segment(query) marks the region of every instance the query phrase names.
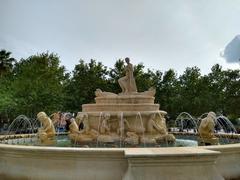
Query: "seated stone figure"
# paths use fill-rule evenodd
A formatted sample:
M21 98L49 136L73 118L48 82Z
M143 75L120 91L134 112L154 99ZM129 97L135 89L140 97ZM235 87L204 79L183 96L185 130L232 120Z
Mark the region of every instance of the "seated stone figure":
M88 119L88 114L87 113L79 112L76 117L75 120L78 126L79 126L79 130L81 130L87 127L84 127L84 123L83 123L84 121L86 125L88 122L87 123Z
M120 119L117 131L117 134L122 135L123 135L127 132L129 131L133 131L129 124L129 123L126 118L122 119L122 123Z
M198 131L200 136L199 143L199 145L214 145L219 144L219 140L214 134L216 114L213 112L209 112L207 116L203 119L202 120L199 127Z
M100 125L99 130L100 134L97 139L99 141L97 142L108 143L112 143L115 141L115 137L114 137L112 133L111 135L111 130L109 122L110 120L110 114L108 113L104 113L103 115L103 119Z
M90 142L97 138L98 134L95 130L91 129L90 128L88 120L88 116L85 114L80 114L82 115L78 115L76 119L77 119L77 122L76 122L74 118L70 118L66 120L68 125L69 134L69 138L75 143ZM82 121L83 125L83 129L79 130L79 125L76 123L78 122L80 124Z
M39 112L37 115L37 119L42 123L42 127L38 129L38 134L39 138L43 143L47 143L48 140L52 140L55 136L56 133L55 130L54 126L51 120L46 114L45 112Z
M105 113L103 116L103 119L101 123L100 130L100 134L109 134L110 133L110 129L109 122L108 122L110 119L110 114L109 113Z
M134 145L138 145L139 143L139 137L136 133L132 132L127 132L126 135L126 139L125 137L124 141L125 144Z
M213 112L209 112L207 116L203 119L201 121L198 131L201 138L206 138L208 139L215 138L214 131L215 124L216 114Z
M166 120L164 116L167 114L165 111L161 111L156 113L151 114L149 120L148 119L147 129L148 135L147 133L146 137L144 141L147 143L154 143L154 141L157 142L175 142L176 139L175 139L174 135L168 133L166 125Z
M155 113L151 114L149 120L148 119L147 129L149 133L159 132L157 133L161 134L167 134L166 121L164 117L164 116L167 113L162 112L162 113ZM163 113L164 113L164 115L162 115Z
M78 126L81 126L81 128L78 129L84 134L89 135L94 139L96 139L97 135L98 137L98 132L95 130L91 128L90 127L88 118L88 114L86 113L78 113L77 117L76 118L76 122ZM82 126L81 125L82 123Z
M127 58L125 58L125 62L128 64L125 66L125 74L126 74L125 76L120 78L119 80L118 78L118 82L122 90L122 93L120 94L127 94L136 93L137 91L137 89L135 79L133 74L134 68L132 64L131 65L130 60L127 56Z

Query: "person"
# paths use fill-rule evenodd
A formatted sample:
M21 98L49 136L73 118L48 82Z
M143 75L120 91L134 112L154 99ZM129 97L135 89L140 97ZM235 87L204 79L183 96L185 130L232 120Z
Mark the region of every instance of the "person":
M128 93L137 92L137 89L134 76L133 75L133 66L130 62L130 59L128 57L124 59L127 64L126 68L125 66L126 75L118 80L118 82L122 90L123 95L124 94Z

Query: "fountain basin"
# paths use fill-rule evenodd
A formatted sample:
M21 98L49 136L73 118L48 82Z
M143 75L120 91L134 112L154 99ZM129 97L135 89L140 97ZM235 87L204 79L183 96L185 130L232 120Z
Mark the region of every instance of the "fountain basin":
M225 179L236 179L234 180L240 179L240 144L231 144L229 145L218 145L203 147L205 149L216 151L220 152L220 154L216 161L216 167L217 169Z
M25 146L0 144L1 161L0 162L0 176L6 179L84 179L88 180L97 179L103 180L118 179L122 179L126 180L131 179L178 179L182 180L189 179L203 180L214 179L223 179L220 169L216 168L222 166L214 163L221 163L221 153L217 151L209 150L202 148L183 147L179 148L95 148L70 148L48 147ZM240 152L240 145L238 145L237 152Z
M182 147L140 148L91 148L65 147L29 146L5 144L0 144L0 177L7 179L87 179L101 179L105 180L116 179L130 180L135 179L178 179L182 180L189 179L203 180L214 179L236 179L240 178L240 143L236 144L232 144L211 146ZM16 138L35 138L35 134L20 134L18 135L9 135L10 142ZM190 133L193 137L197 134ZM185 133L174 133L183 135ZM1 135L1 140L5 137Z

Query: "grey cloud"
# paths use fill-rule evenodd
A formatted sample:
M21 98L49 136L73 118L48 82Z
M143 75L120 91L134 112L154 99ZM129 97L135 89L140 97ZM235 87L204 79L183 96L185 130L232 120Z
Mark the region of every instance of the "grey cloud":
M3 47L9 48L8 50L20 52L23 51L24 55L28 52L39 52L48 50L59 54L64 65L71 71L80 58L87 60L93 58L103 62L106 66L113 66L116 59L128 56L132 59L133 63L143 62L146 67L164 70L173 68L180 72L184 71L187 66L199 66L205 74L213 64L218 63L219 51L233 36L239 33L240 21L238 20L240 9L240 2L236 1L202 0L203 1L189 0L170 0L172 1L160 0L156 1L152 0L86 0L40 0L25 0L21 1L17 0L0 0L0 20L1 24L0 31L0 40L3 36L8 43L0 42ZM8 39L9 38L18 40L16 42Z
M240 35L237 35L232 41L228 43L224 50L223 54L222 55L226 60L227 62L232 63L240 62Z

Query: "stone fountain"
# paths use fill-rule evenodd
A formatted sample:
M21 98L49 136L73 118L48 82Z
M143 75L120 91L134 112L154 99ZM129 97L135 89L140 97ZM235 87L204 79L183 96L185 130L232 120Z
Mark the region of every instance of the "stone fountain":
M121 145L129 144L134 145L153 143L157 143L163 141L171 142L175 140L175 137L167 132L166 124L164 116L167 112L159 110L159 104L154 104L155 89L151 88L147 91L138 93L133 74L133 67L128 58L126 58L126 76L119 79L119 84L122 89L122 93L116 94L109 92L105 92L99 89L96 90L95 104L84 104L76 119L72 118L70 120L69 138L74 141L81 143L92 141L107 143L118 142L121 148L101 148L97 147L91 148L61 147L41 145L42 146L26 145L17 145L14 143L16 138L22 138L26 137L31 139L37 136L44 143L48 144L58 136L54 137L55 132L53 128L53 123L46 114L42 112L38 114L38 119L43 125L38 134L0 135L0 179L80 179L93 180L97 179L102 180L142 180L146 179L153 180L159 179L168 180L176 179L181 180L191 179L196 180L209 180L240 179L240 143L234 144L193 147L158 147L154 146L146 148L127 148ZM212 117L207 117L202 123L199 128L200 137L204 145L209 144L217 144L218 139L213 134L213 127L214 123ZM238 138L240 135L236 134Z
M159 110L160 105L154 103L155 89L151 87L148 91L142 92L138 92L133 74L133 66L130 62L129 58L124 59L127 64L125 68L126 75L118 80L120 86L122 91L119 95L111 92L105 92L98 88L95 92L95 104L82 104L82 112L79 112L77 118L78 125L82 122L84 127L88 127L88 130L78 134L77 136L71 135L73 141L81 143L87 141L96 140L99 142L110 143L118 141L120 142L120 146L123 144L129 144L134 145L141 144L155 144L159 142L174 142L175 138L172 134L168 134L164 117L167 113L164 111ZM95 132L93 136L90 132Z

